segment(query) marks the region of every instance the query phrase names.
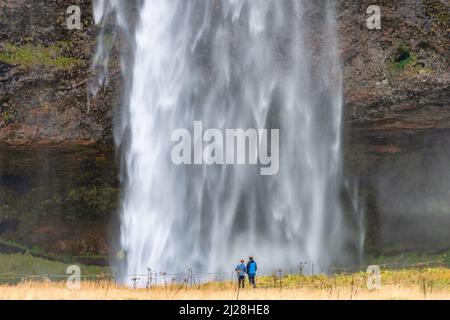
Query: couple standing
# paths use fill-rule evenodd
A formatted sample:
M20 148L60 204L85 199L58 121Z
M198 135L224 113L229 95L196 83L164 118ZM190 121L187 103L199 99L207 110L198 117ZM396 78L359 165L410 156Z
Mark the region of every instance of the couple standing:
M247 273L248 275L249 281L253 288L256 288L255 277L256 277L257 265L252 256L250 256L247 265L244 264L245 260L241 260L241 264L238 265L235 270L237 272L238 278L238 284L239 288L245 288L245 277Z

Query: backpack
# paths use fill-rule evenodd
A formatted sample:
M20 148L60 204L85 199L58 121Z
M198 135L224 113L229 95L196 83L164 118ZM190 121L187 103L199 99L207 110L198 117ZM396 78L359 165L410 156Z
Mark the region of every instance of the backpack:
M256 272L257 266L255 261L251 261L250 263L249 261L248 274L252 275L256 274Z

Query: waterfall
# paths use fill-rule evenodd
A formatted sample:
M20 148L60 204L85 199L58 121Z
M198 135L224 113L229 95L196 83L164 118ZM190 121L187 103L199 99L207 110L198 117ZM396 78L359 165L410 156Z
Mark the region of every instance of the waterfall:
M118 142L124 153L124 197L122 201L120 243L126 255L125 274L145 274L148 268L162 272L184 272L188 268L208 272L229 271L241 259L253 254L262 269L295 266L304 261L315 263L320 272L337 262L345 249L343 209L340 198L342 183L341 129L342 123L342 91L334 1L290 0L148 0L141 3L134 33L134 64L125 75L131 85L124 102L125 111L119 130L126 138L119 137ZM171 133L178 128L192 129L195 121L201 121L205 129L280 129L280 154L278 175L262 176L257 165L175 165L170 158L172 146ZM96 0L96 20L100 21L112 8L103 1ZM124 19L120 6L115 7L122 24Z

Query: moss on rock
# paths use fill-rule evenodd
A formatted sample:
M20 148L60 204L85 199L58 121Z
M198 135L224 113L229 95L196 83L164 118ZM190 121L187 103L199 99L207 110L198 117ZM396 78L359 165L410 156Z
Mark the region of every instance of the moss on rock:
M398 48L394 56L390 58L388 63L389 71L394 75L400 75L405 78L412 78L418 75L427 74L431 74L433 70L422 65L418 61L417 53L413 51L410 46L404 43L401 43Z
M3 44L0 48L0 61L14 65L18 65L25 69L28 69L36 67L51 68L59 70L68 70L85 62L82 60L77 58L66 56L65 51L69 45L67 42L58 42L48 46L27 44L19 46L9 43Z
M438 0L424 0L423 3L424 9L426 16L427 16L436 20L439 25L445 28L450 28L450 8L445 4Z

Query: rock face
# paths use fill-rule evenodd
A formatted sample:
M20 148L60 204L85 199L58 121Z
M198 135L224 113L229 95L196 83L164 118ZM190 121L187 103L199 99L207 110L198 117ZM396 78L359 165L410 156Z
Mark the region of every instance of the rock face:
M382 30L367 30L366 21L369 16L365 10L375 2L370 0L337 0L344 73L346 152L347 174L359 183L361 192L360 201L365 210L368 229L367 247L371 250L396 251L410 249L438 249L450 247L450 199L447 166L450 159L450 82L449 0L384 0L376 1L382 8ZM0 143L4 144L2 152L10 153L12 146L58 145L92 145L113 147L112 128L120 101L122 84L118 59L119 46L114 47L110 65L110 83L93 99L88 92L93 79L90 63L95 53L97 29L93 22L91 1L41 0L38 5L32 2L19 0L2 0L0 4ZM14 167L3 155L0 176L0 189L6 192L11 190L9 181L30 181L31 172ZM66 7L76 4L81 8L82 30L68 30L66 26ZM101 187L117 187L116 183L110 180L110 171L116 176L117 168L113 166L104 171L89 166L82 170L96 170L98 180L110 181ZM21 240L28 245L44 245L46 230L36 228L36 238L22 236ZM93 230L98 230L102 220L93 218L91 223ZM0 226L11 226L11 219L7 220L0 215ZM70 200L68 187L59 193ZM50 194L41 194L41 201L49 200ZM53 225L43 219L38 226ZM20 173L15 178L11 168L16 168ZM69 241L70 252L77 252ZM80 236L85 242L89 242L88 236ZM57 235L48 241L57 242ZM69 155L74 149L67 147Z
M4 0L0 3L0 141L11 145L60 143L67 144L91 144L99 142L111 144L112 130L112 116L120 82L113 74L111 86L107 87L94 99L90 99L88 87L92 80L90 62L95 52L96 41L95 37L96 31L93 24L91 1L40 1L38 5L30 1ZM71 4L77 4L81 7L82 30L67 30L66 11Z
M360 14L370 5L371 1L343 2L341 9L341 30L343 50L343 63L345 67L345 89L346 117L351 127L368 131L381 131L435 129L449 129L450 78L449 69L450 42L448 32L450 15L448 1L429 0L417 1L406 0L404 1L382 1L382 30L369 31L365 26L365 16Z
M450 160L449 126L450 114L450 51L449 30L450 12L449 1L430 0L379 1L382 11L382 30L368 30L366 26L366 10L374 1L341 1L339 7L341 27L342 61L344 67L345 115L347 121L346 136L346 153L347 173L358 177L362 198L361 203L365 204L366 222L368 231L366 247L375 251L392 252L402 250L438 250L450 247L450 217L448 188L450 179L446 165Z
M0 245L0 252L21 252L25 250L38 256L50 257L83 256L84 262L99 263L85 256L108 257L109 228L116 215L119 196L116 159L113 150L112 133L114 109L120 102L120 80L117 61L111 60L110 85L101 90L94 99L89 93L89 87L93 80L91 68L91 61L96 49L96 29L93 22L91 1L63 1L45 0L37 2L14 0L2 0L0 4ZM73 4L81 6L82 30L67 30L66 9Z
M107 236L118 204L119 192L114 153L108 148L96 146L46 146L38 145L16 146L5 146L0 144L0 252L2 252L2 245L9 244L6 248L27 249L33 254L41 254L84 256L107 256L109 243Z

